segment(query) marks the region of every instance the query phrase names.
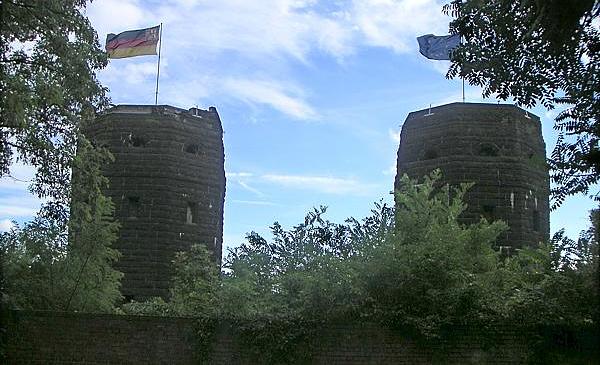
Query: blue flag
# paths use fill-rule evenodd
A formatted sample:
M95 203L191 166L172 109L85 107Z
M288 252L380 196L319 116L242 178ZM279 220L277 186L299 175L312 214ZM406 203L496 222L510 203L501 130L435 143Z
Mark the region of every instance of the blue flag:
M460 35L456 34L444 36L436 36L432 34L427 34L417 38L419 45L419 50L422 55L429 59L438 60L450 60L451 54L454 49L460 45Z

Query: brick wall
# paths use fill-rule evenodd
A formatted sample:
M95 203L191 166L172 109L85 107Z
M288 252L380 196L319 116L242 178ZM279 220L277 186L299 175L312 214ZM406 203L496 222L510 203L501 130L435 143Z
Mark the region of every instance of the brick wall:
M193 320L184 318L152 317L96 314L10 311L4 322L5 364L196 364L200 353L210 354L211 364L260 364L261 356L251 356L241 343L234 327L227 324L218 325L209 349L200 349L196 335L197 327ZM374 324L348 323L328 325L313 339L309 363L326 365L349 364L513 364L531 362L533 352L531 346L545 336L551 343L550 350L564 349L558 352L566 354L553 363L551 356L542 363L558 364L579 355L578 364L591 364L598 354L594 352L599 332L555 331L548 335L545 331L522 333L507 325L494 328L493 335L466 327L454 327L446 336L450 341L431 341L425 344L416 340L408 333L386 329Z
M194 364L195 340L193 328L187 319L133 316L44 312L13 312L9 314L6 336L6 364Z

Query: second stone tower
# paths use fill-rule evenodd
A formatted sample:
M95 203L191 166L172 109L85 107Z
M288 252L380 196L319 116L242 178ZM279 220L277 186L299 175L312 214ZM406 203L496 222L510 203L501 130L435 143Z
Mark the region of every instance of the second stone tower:
M468 206L461 219L465 223L475 223L483 217L489 220L504 220L510 229L498 239L498 245L513 249L534 245L549 238L549 178L539 117L513 105L480 104L474 103L453 103L429 109L411 112L403 124L397 162L396 189L400 183L400 177L405 173L414 178L421 178L435 169L442 169L443 182L455 186L463 182L471 182L475 184L467 193L465 199Z

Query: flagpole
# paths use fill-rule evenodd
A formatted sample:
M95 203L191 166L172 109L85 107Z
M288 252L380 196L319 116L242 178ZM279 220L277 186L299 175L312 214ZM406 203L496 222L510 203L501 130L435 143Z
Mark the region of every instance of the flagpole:
M157 105L159 88L159 84L160 66L161 53L162 43L162 30L163 26L162 22L160 23L159 44L158 60L157 69L156 87L155 96L155 105Z
M461 72L462 86L462 102L465 103L465 85L464 74L464 70L462 70L463 67L461 67ZM461 34L460 41L461 46L463 42L463 38ZM463 65L464 67L464 59L463 61Z

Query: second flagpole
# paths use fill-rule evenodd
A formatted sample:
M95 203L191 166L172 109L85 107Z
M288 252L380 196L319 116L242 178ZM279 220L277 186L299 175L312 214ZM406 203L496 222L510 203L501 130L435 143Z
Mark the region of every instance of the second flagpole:
M160 65L161 54L162 42L162 35L163 23L160 23L159 44L158 60L157 67L156 89L155 94L155 105L157 105L158 99L159 85Z
M463 67L464 69L464 60L461 66L461 67L462 91L462 102L465 103L465 85L464 74L462 74L464 72ZM461 47L463 43L463 38L461 34L460 43Z

